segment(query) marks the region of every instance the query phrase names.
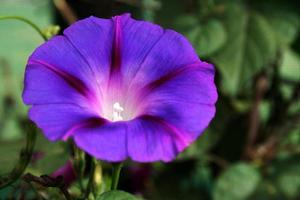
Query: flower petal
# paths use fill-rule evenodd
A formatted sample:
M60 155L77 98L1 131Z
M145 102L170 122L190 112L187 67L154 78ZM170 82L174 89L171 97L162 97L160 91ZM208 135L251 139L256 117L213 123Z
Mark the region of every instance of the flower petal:
M29 112L29 118L36 123L38 127L42 129L45 135L49 140L54 141L63 139L67 133L68 134L71 135L70 131L75 131L77 130L72 130L82 123L84 123L91 118L92 120L96 118L95 114L88 110L81 107L77 105L69 104L48 104L46 105L36 105L31 108Z
M215 113L215 103L217 99L217 91L214 82L214 71L212 65L203 62L196 65L187 66L178 72L174 71L170 74L149 84L143 89L146 96L142 97L139 101L142 101L144 108L141 109L144 114L158 117L175 126L189 133L193 140L197 138L208 125Z
M87 152L91 155L99 159L114 162L122 161L130 157L132 160L141 162L164 161L169 161L175 158L177 154L190 144L192 140L189 138L190 136L182 131L158 118L150 116L140 116L140 117L130 121L109 123L103 125L86 127L78 129L74 135L74 139L77 145L83 150Z
M34 52L30 57L28 61L28 65L26 69L24 95L23 95L25 103L30 104L61 103L66 103L70 102L74 103L78 100L78 94L85 98L85 100L95 108L96 107L100 109L99 94L98 86L93 79L93 74L87 63L82 57L64 36L56 36L39 47ZM43 97L47 91L51 95L55 95L56 98ZM61 86L68 91L68 96L61 92L63 90L58 88ZM60 93L61 97L59 101L59 95L54 94ZM77 97L76 99L71 98L69 97ZM63 98L69 98L67 101ZM35 83L41 83L40 85Z
M25 103L29 105L52 104L67 103L76 104L80 106L87 107L87 103L85 97L78 92L75 87L71 87L62 77L58 76L55 72L48 68L38 63L29 63L26 68L23 95L23 99Z
M161 39L163 37L164 31L160 26L153 24L149 22L135 20L131 18L125 20L124 18L129 16L123 15L121 18L121 33L122 37L121 43L122 61L121 70L124 80L123 84L128 85L139 69L144 60L154 47Z
M114 123L108 123L104 125L96 126L92 126L78 129L74 135L74 140L78 147L85 151L91 155L99 159L109 161L116 162L124 160L127 158L126 141L126 132L127 130L126 123L122 122L116 122Z
M146 97L147 98L153 98L170 99L175 101L184 102L192 102L204 104L214 105L217 99L217 92L216 87L214 83L214 75L215 73L213 65L208 63L199 61L199 62L190 65L186 65L176 69L153 81L149 83L141 89Z
M113 20L109 19L102 19L94 17L90 17L79 21L75 23L64 31L65 36L81 56L88 64L94 75L94 79L99 86L103 88L107 85L108 78L109 78L112 56L114 36L114 24Z
M150 116L142 116L138 118L129 122L127 132L128 143L127 146L129 155L131 159L136 161L143 162L163 161L167 162L173 160L179 152L180 152L191 143L191 138L190 140L189 135L184 133L184 131L180 130L174 126L158 118Z
M144 22L139 22L149 29L149 35L145 35L144 30L138 27L138 22L134 25L138 29L135 37L131 37L126 40L128 45L123 45L124 50L127 49L132 49L131 54L123 56L124 63L126 63L123 76L128 77L127 80L132 83L133 86L140 87L145 85L163 76L180 67L193 63L198 62L199 58L189 42L180 34L171 30L165 30L162 35L162 30L155 25ZM148 36L146 42L142 41ZM139 49L141 53L140 53L135 49ZM123 36L125 37L127 33Z

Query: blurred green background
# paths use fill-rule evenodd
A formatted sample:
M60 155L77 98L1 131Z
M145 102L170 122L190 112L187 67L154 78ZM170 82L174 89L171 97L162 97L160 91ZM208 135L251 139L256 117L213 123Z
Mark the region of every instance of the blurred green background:
M159 0L48 0L0 0L0 15L16 15L26 17L45 29L50 25L57 24L63 29L76 20L92 15L106 18L125 12L130 12L135 18L147 20L160 24L164 27L174 29L183 34L189 39L197 51L201 59L214 63L217 71L216 78L219 94L216 117L204 135L172 163L136 164L128 161L121 177L121 189L137 194L149 200L237 200L300 200L300 36L299 32L300 22L300 2L295 0ZM22 83L25 64L29 55L43 40L36 32L22 22L7 20L0 22L0 175L7 173L12 169L18 158L19 152L25 144L24 138L27 124L26 109L21 100ZM65 163L72 156L67 143L50 143L39 133L33 158L27 170L35 175L50 174ZM17 199L21 197L28 199L58 199L58 191L49 189L46 194L40 188L28 187L24 182L20 181L0 192L0 199ZM105 163L103 167L104 180L109 179L109 170ZM78 186L75 182L70 189L71 193L78 193Z

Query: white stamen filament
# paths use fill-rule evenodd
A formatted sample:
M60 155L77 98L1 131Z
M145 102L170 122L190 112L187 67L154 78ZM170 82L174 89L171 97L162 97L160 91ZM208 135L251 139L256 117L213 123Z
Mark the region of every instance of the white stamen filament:
M122 106L121 106L119 102L115 102L113 105L113 112L112 121L119 121L123 120L123 118L121 114L121 112L125 111L124 110Z

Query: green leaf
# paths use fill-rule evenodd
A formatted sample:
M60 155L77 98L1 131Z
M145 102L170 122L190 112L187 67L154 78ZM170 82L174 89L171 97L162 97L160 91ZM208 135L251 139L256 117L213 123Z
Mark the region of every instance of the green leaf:
M283 51L282 63L279 69L281 78L291 81L298 82L300 82L300 57L297 53L292 50L286 47L284 53ZM287 84L283 84L279 86L282 94L285 99L289 99L293 97L292 96L294 89L295 89L293 85ZM294 113L299 112L300 108L300 102L295 101L291 106L290 105L289 112L290 114Z
M296 157L291 157L287 159L280 160L274 163L273 166L274 166L273 170L274 182L275 184L278 188L287 198L292 199L298 199L296 198L300 196L300 161L299 156L294 156Z
M216 20L211 20L201 26L200 26L193 31L198 31L198 37L196 41L194 41L195 47L197 51L200 56L206 56L210 55L215 52L225 44L226 38L226 33L222 23Z
M293 197L297 197L299 195L300 185L300 179L299 168L297 169L290 169L279 177L277 181L278 181L277 183L285 195L291 198Z
M269 179L265 179L261 181L257 187L255 192L248 198L246 199L249 200L281 200L285 199L283 195L277 190L272 181L268 180Z
M222 77L221 89L226 93L232 96L236 96L241 91L248 91L244 89L251 86L251 81L254 75L262 69L274 57L276 48L275 37L272 29L264 17L254 11L250 12L238 5L226 6L224 17L224 24L227 31L227 41L223 48L220 49L212 58L221 73Z
M280 67L280 73L281 77L286 79L296 81L300 81L300 59L299 55L298 55L290 49L286 49L283 53L282 63Z
M185 6L186 2L181 0L160 0L161 5L160 9L157 10L155 14L155 22L160 24L165 27L169 27L174 21L174 17L180 15L182 15L185 11Z
M221 135L222 134L214 134L213 130L209 129L207 129L201 136L201 137L190 146L184 152L180 154L178 158L179 160L184 159L199 159L199 158L203 159L206 155L205 153L211 149L217 142L219 139Z
M197 26L199 23L197 16L190 14L184 14L186 15L181 15L176 17L174 24L176 29L178 29L180 31L187 32L195 26Z
M233 165L224 172L218 179L214 188L213 193L214 200L241 200L245 199L251 195L255 190L260 180L260 175L256 168L249 164L245 163L240 163Z
M292 152L296 153L296 152L300 153L300 136L299 132L300 124L298 125L298 129L293 130L286 134L286 135L280 142L280 144L278 150L278 156L284 156L289 155L291 154L291 150L292 148ZM300 165L300 162L299 163Z
M260 107L259 105L259 110L261 121L261 122L266 123L270 116L271 112L271 105L269 101L262 101Z
M96 198L96 200L142 200L139 198L135 197L135 196L123 191L119 191L115 190L113 191L109 191L104 193Z
M284 8L280 8L264 10L264 15L272 27L274 32L275 32L277 42L279 47L285 46L290 44L296 39L300 24L299 15L298 15L290 9Z
M185 15L183 16L179 16L175 23L175 27L177 27L178 31L184 34L190 41L193 45L197 52L201 56L208 56L214 53L224 45L226 40L226 34L225 29L220 21L215 19L211 19L204 23L199 22L195 16L189 15Z

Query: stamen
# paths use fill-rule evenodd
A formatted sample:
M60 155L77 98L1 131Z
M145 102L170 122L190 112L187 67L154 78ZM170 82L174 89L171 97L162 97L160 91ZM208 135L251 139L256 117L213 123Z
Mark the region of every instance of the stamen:
M125 109L121 106L119 102L117 102L113 104L113 112L112 121L119 121L123 120L123 117L121 116L121 112L125 111L123 110Z

